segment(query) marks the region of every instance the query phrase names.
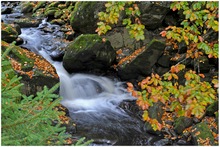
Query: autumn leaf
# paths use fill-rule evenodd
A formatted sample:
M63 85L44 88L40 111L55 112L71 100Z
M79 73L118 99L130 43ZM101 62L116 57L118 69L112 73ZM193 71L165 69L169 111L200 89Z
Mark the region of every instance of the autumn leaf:
M163 37L167 36L166 35L166 31L163 31L159 34Z

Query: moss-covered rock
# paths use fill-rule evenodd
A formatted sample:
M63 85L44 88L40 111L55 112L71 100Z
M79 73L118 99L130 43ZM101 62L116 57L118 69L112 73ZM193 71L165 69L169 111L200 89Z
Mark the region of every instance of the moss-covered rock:
M41 20L30 18L20 18L22 19L17 19L13 21L20 26L22 28L34 27L38 27L41 22Z
M202 122L200 123L199 123L192 128L192 132L191 132L193 140L193 144L198 145L214 145L214 138L210 129L206 123ZM208 144L203 144L206 143Z
M50 7L46 9L44 15L47 16L54 16L54 14L58 11L60 11L60 9L56 7Z
M35 11L46 6L47 2L45 1L38 1L36 5L33 10L33 12L37 12Z
M159 102L156 103L148 109L149 117L153 119L155 119L160 123L162 124L162 120L161 119L164 112L163 108L161 108L165 105L163 103ZM153 130L153 129L150 123L149 122L145 122L145 130L149 133L155 134L157 135L161 133L161 131L157 131Z
M214 116L216 111L220 110L218 108L219 101L217 101L213 103L207 107L206 111L206 115L210 116Z
M151 74L152 72L152 68L157 61L160 56L161 56L163 52L165 47L165 43L155 39L153 39L148 45L148 46L144 48L144 50L134 57L128 62L123 62L118 68L118 74L122 80L128 80L138 78L138 76L144 76L144 77Z
M88 71L93 70L105 70L109 68L115 59L116 55L114 50L111 45L109 41L103 41L101 37L95 34L88 34L86 35L81 35L78 37L66 47L66 51L63 60L63 65L66 70L70 72Z
M189 118L187 117L182 116L180 117L176 119L175 118L174 124L174 128L175 132L178 132L176 133L181 134L186 128L190 127L193 123L193 122L192 118Z
M35 5L33 2L22 2L21 7L21 12L23 13L27 13L32 12L33 9Z
M1 30L2 40L7 42L10 43L16 40L18 36L18 32L17 32L15 27L13 27L13 25L2 23L1 24Z
M45 85L49 88L53 87L53 86L59 82L58 75L57 75L54 67L47 61L42 57L37 55L34 53L25 49L23 49L18 46L14 46L9 54L13 69L15 70L18 75L22 76L22 80L20 81L25 84L22 88L22 93L26 95L30 95L34 94L34 96L37 92L42 90ZM9 47L9 44L3 41L1 43L1 47L3 51L8 47ZM55 92L58 94L58 91Z
M104 2L96 2L88 1L90 2L83 1L85 2L77 2L75 5L74 11L71 13L70 22L71 25L74 31L78 31L82 33L95 33L95 31L97 27L98 17L98 13L105 10Z

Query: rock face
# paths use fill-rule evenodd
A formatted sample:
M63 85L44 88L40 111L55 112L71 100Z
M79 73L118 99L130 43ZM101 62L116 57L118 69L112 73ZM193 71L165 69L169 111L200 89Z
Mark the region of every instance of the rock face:
M149 44L145 49L130 62L128 63L126 62L119 66L118 71L118 75L119 75L121 79L126 80L138 78L139 75L144 76L146 76L152 73L152 69L153 65L157 62L158 59L162 54L165 47L165 43L154 39Z
M98 16L98 12L106 10L105 9L104 2L77 2L75 5L74 11L72 12L70 20L71 25L74 31L77 31L83 33L95 33L96 27L97 29Z
M63 59L63 65L65 69L69 72L89 71L93 70L97 71L101 70L105 70L109 68L112 64L114 61L116 56L115 52L110 43L108 40L104 42L101 37L95 34L88 34L86 35L81 35L78 37L66 47L66 51L64 56Z
M148 2L144 1L146 2L140 2L138 5L139 8L141 12L141 23L145 25L146 29L155 29L161 26L162 26L162 22L166 15L170 10L169 8L170 4L169 2L157 2L159 3L153 2Z

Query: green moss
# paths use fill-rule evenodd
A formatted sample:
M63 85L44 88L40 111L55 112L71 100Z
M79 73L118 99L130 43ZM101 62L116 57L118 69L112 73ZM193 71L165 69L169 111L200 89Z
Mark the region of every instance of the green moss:
M193 135L195 140L197 141L198 145L202 145L204 144L200 144L199 140L198 142L199 139L206 140L208 138L210 140L210 144L213 145L214 143L214 138L211 132L211 131L206 123L202 122L203 123L200 123L194 126L193 129L194 130L196 130L192 132Z
M61 10L55 7L50 7L46 9L44 14L46 15L44 16L53 16L56 12L57 11L61 11Z
M48 2L44 1L39 1L35 7L34 6L33 12L34 12L40 8L42 8L47 5L45 4Z
M71 48L77 51L81 51L81 49L84 49L92 47L94 44L98 42L102 42L102 39L99 35L95 34L88 34L84 35L81 35L75 39L73 43L72 42L70 48Z
M25 71L29 71L32 70L32 69L34 65L34 60L29 58L23 53L22 52L23 48L22 50L19 46L14 46L14 47L9 54L9 56L18 62L21 63L21 70ZM3 41L2 40L2 44L1 46L3 51L7 49L6 48L10 45L9 44Z

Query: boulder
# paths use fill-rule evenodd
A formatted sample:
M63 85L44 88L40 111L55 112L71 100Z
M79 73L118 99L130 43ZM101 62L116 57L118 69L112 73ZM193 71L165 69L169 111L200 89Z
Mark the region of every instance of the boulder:
M170 10L170 2L151 2L143 1L138 4L139 9L140 9L141 14L140 18L143 25L144 24L146 29L156 29L161 26L162 26L162 23L166 15Z
M214 145L214 138L210 129L206 123L202 122L197 124L193 127L192 128L192 132L191 132L193 143L194 145L198 145L200 146L205 145L204 142L208 143L206 142L209 141L208 145L209 144L210 145Z
M22 28L34 27L38 27L41 22L42 21L38 19L26 18L19 18L21 19L16 19L15 18L14 23L17 24Z
M15 27L13 27L13 25L2 23L1 24L1 30L2 40L7 42L10 43L16 40L18 36L18 32L17 32Z
M162 55L163 52L165 47L165 43L155 39L153 39L143 51L135 57L129 62L125 62L118 67L118 74L121 79L126 80L138 78L138 76L144 76L144 77L151 74L153 65L157 62L158 58Z
M12 66L15 71L18 75L22 77L21 81L24 85L21 90L23 94L28 95L26 96L32 95L36 95L37 92L42 91L44 86L48 86L46 87L51 88L60 81L59 80L59 79L55 69L51 64L42 57L37 55L34 53L25 49L23 49L18 46L14 46L9 54L9 55L11 59ZM9 48L9 44L3 41L2 40L1 45L3 52L8 46ZM58 90L54 93L59 94Z
M149 115L150 118L155 119L160 123L162 124L162 120L161 119L164 112L163 108L161 108L165 105L163 103L159 102L155 103L154 104L154 105L150 107L149 107L148 111ZM145 122L145 128L146 132L151 133L157 135L161 134L161 131L154 131L150 123L149 122Z
M97 32L94 31L97 29L98 15L98 13L101 11L105 11L105 9L104 2L88 2L85 1L81 2L77 2L75 5L74 11L71 13L70 22L71 25L74 31L75 31L83 33L89 33L93 34Z
M187 118L189 117L180 116L182 117L177 118L174 123L174 129L177 134L181 134L186 128L190 127L193 123L193 122L192 118Z
M134 51L134 50L139 48L143 46L144 45L148 44L153 38L154 34L151 32L146 30L146 29L144 30L145 40L141 41L136 41L133 37L132 39L127 28L126 30L126 27L117 27L106 33L103 37L107 38L111 43L112 47L116 50L123 48L130 49L128 50Z
M95 34L88 34L86 35L81 35L78 37L66 47L66 51L64 56L63 59L63 65L65 69L69 72L89 71L94 70L98 70L96 71L109 69L116 57L116 54L109 41L103 41L101 37Z
M32 11L34 7L34 3L32 2L22 2L21 5L21 12L23 13L27 13L32 12Z

